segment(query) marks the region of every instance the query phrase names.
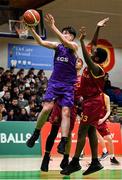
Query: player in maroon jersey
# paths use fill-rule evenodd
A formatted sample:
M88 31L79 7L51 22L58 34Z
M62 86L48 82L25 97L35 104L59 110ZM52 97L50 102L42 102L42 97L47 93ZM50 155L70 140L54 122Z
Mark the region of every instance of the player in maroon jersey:
M82 109L83 111L80 124L79 127L77 144L74 157L73 158L67 167L61 171L61 174L68 175L72 173L81 169L81 167L79 163L79 158L82 151L84 147L87 134L89 139L92 156L92 160L90 165L88 169L83 173L83 175L87 175L94 172L98 171L103 168L98 159L98 154L97 150L98 142L96 132L96 127L100 118L101 111L104 104L103 92L104 88L104 77L105 73L104 70L101 65L105 61L107 57L107 53L104 49L96 47L98 33L101 26L102 28L109 19L107 18L99 22L98 21L97 28L95 34L91 43L92 47L92 53L90 56L84 44L84 39L86 35L86 32L84 28L81 29L80 41L82 50L83 52L84 59L87 65L83 72L81 80L81 94L83 97Z
M102 145L103 151L102 155L100 159L101 160L107 159L105 158L108 157L109 154L106 147L104 139L106 139L108 143L109 147L110 156L110 160L111 164L115 165L119 165L120 164L118 160L115 158L114 149L114 145L113 143L111 134L106 121L109 120L110 112L111 114L110 103L110 99L108 95L104 94L105 107L104 111L105 109L105 113L103 110L103 114L102 112L101 117L98 122L97 131L97 135L99 142Z

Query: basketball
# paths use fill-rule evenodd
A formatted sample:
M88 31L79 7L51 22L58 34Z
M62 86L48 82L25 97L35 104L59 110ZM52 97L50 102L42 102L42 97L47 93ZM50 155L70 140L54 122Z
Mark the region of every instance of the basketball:
M26 11L25 12L23 15L23 18L25 23L30 26L34 26L38 25L38 24L40 21L40 15L37 11L33 9L30 9Z

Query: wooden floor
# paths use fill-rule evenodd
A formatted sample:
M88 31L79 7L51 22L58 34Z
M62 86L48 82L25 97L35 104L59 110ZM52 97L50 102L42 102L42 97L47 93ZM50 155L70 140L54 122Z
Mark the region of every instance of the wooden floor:
M68 179L73 180L77 179L95 180L93 179L98 180L102 179L107 180L122 179L122 163L122 157L117 157L117 158L121 163L119 166L111 165L110 160L109 158L101 162L103 164L104 168L104 169L100 171L87 176L83 176L82 173L82 172L88 168L88 163L90 162L90 158L89 157L85 157L80 161L81 167L82 165L82 170L79 171L74 173L69 176L64 176L60 174L60 167L61 157L54 157L51 159L48 172L41 172L40 170L41 158L37 157L30 158L30 157L19 158L17 157L0 157L0 179L26 179L30 180L32 179L37 180L35 179L46 180L48 179L53 180L61 180Z

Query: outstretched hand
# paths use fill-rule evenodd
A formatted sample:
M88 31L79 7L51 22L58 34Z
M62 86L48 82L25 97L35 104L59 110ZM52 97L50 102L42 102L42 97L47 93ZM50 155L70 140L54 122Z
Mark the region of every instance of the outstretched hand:
M46 17L45 15L44 19L48 25L49 27L50 25L50 27L54 25L55 21L53 16L50 14L46 14Z
M84 39L86 36L86 28L85 27L81 27L80 30L80 34L79 39L80 41Z
M109 20L109 17L106 18L102 20L97 23L97 26L102 27L104 27Z

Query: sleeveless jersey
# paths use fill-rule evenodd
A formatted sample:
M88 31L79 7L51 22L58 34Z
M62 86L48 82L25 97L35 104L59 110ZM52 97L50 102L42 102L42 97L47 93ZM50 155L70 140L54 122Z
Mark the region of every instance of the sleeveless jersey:
M69 84L74 84L76 80L77 75L75 65L76 65L76 61L77 57L74 55L73 50L66 47L65 48L63 44L59 44L57 48L56 49L55 55L54 58L54 68L52 74L50 78L50 81L55 82L55 81L62 82Z
M90 97L93 97L99 95L102 91L103 93L104 88L104 72L102 77L98 77L96 78L92 75L91 71L90 73L87 67L83 70L81 81L81 97L82 95L84 99L86 99Z
M74 99L75 101L79 100L79 99L81 96L81 86L80 88L81 84L81 75L78 75L76 81L76 83L74 85Z

